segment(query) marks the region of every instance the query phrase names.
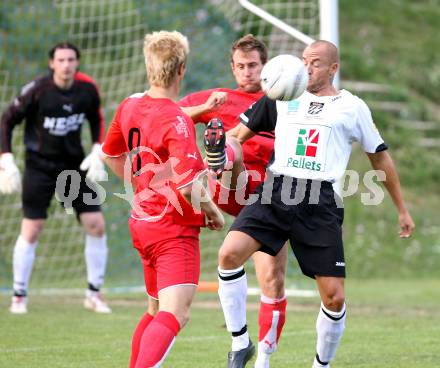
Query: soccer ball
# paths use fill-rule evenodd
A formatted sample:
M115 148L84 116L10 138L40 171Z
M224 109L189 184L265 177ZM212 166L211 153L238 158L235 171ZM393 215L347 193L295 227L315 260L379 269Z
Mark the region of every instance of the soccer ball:
M260 78L261 87L266 96L273 100L288 101L298 98L306 89L308 82L308 73L302 61L296 56L286 54L282 54L270 59L263 67Z

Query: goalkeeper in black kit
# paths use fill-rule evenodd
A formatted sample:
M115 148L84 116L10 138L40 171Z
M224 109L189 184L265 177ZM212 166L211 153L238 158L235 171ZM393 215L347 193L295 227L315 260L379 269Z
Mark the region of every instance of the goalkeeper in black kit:
M83 200L86 198L98 198L94 186L95 182L108 179L102 162L100 144L104 134L104 122L100 105L100 97L94 81L84 73L78 72L80 52L75 45L68 43L58 43L49 52L49 74L36 78L22 88L21 94L8 106L1 117L0 134L1 143L0 168L0 191L2 195L21 192L22 198L23 217L20 232L13 251L13 294L10 312L16 314L27 314L27 291L35 256L35 250L47 216L47 210L55 191L60 191L61 198L75 186L79 191L75 199L69 204L64 203L66 209L73 208L86 233L85 246L85 255L88 286L84 303L85 307L99 313L111 313L110 309L100 294L100 288L103 284L108 252L105 230L105 222L98 201ZM12 153L12 133L15 126L25 120L26 122L24 132L25 156L25 168L22 181ZM81 128L85 120L89 121L93 145L90 154L85 156L81 141ZM57 177L65 170L75 170L79 176L73 176L69 186L60 188L57 184Z

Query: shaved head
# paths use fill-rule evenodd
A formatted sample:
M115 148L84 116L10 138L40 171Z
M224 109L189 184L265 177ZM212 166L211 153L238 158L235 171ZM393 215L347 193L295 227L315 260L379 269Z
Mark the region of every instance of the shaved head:
M332 43L328 41L324 40L317 40L311 44L306 48L308 48L312 51L318 52L323 56L321 57L326 58L328 63L330 64L335 63L339 63L339 55L338 48Z
M317 95L332 95L337 94L336 89L331 85L339 67L339 53L337 47L331 42L323 40L318 40L306 47L303 53L303 60L309 75L309 81L307 89L308 91Z

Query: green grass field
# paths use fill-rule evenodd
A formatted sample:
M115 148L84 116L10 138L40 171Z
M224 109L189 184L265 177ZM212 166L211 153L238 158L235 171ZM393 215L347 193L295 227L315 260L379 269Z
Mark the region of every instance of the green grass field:
M113 315L97 315L82 309L80 296L51 296L31 295L30 314L22 316L10 315L7 311L9 297L2 295L0 302L0 367L10 368L54 367L97 368L126 367L129 355L131 333L144 309L144 297L138 294L108 296L114 310ZM440 280L370 281L348 279L347 284L347 328L332 368L345 367L358 367L417 368L438 367L440 359L440 313L438 306L440 299ZM222 314L215 295L199 293L194 303L191 319L176 341L163 367L224 367L230 339L224 328ZM319 303L318 298L299 299L289 298L288 315L279 350L272 360L272 367L310 367L315 345L315 321ZM249 301L249 326L253 340L257 340L257 299L253 296Z
M340 39L342 62L341 79L384 83L393 90L389 95L360 94L368 102L386 99L409 103L410 113L392 114L373 110L373 116L397 164L406 198L417 228L411 239L402 240L397 237L397 215L388 195L380 206L368 207L362 204L358 194L346 200L346 214L344 222L344 240L347 265L347 328L332 368L352 367L421 368L440 367L440 230L438 218L440 203L439 148L424 148L417 144L419 137L439 137L439 130L419 132L398 125L402 117L438 122L440 114L431 112L425 105L427 101L438 106L440 95L440 38L436 37L440 12L440 0L411 1L407 0L367 1L340 0ZM0 60L1 104L5 106L23 83L45 68L47 48L62 35L66 36L66 19L61 16L60 7L65 8L64 15L81 11L81 31L71 35L85 50L81 65L100 82L107 121L122 97L144 88L144 70L136 48L123 47L125 37L131 42L142 37L144 31L155 29L179 29L190 37L192 51L183 93L220 85L230 86L231 79L226 52L212 52L213 39L217 50L226 51L236 34L212 2L169 0L144 2L136 0L106 1L112 6L103 6L104 1L68 2L41 0L32 2L3 1L0 6L0 37L9 55ZM63 222L61 216L43 233L31 284L29 315L13 317L7 310L10 300L12 250L19 227L20 210L18 197L0 197L0 292L0 321L0 368L98 368L127 367L132 332L145 307L145 297L140 294L107 294L114 313L108 316L96 315L83 309L81 295L43 296L34 294L38 288L85 287L82 234L74 231L74 221ZM192 319L179 336L163 367L224 367L230 342L216 294L198 294L192 310ZM108 197L103 207L108 225L110 253L106 285L110 287L138 285L142 280L138 257L132 247L126 224L128 216L126 204L109 193L121 192L121 184L115 180L108 183ZM310 368L315 348L315 321L319 305L318 298L301 299L289 298L287 321L279 349L272 359L272 367ZM210 281L216 278L217 250L225 234L204 231L201 238L203 279ZM370 167L365 155L357 149L352 156L349 168L359 171L360 177ZM249 300L249 327L253 340L257 340L257 301L255 297ZM287 281L303 288L313 287L311 281L298 276L297 267L293 264ZM202 22L194 21L194 9L207 10L208 17ZM125 9L137 9L132 20ZM22 137L14 133L17 146ZM105 17L112 10L117 16ZM100 8L104 17L96 17ZM118 46L108 53L111 44Z

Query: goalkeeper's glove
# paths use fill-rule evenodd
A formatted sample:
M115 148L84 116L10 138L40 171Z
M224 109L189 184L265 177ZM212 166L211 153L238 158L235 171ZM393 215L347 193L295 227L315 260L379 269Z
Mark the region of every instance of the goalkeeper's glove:
M17 193L21 192L21 178L19 170L14 161L13 153L3 153L0 157L0 193L4 194L8 194Z
M102 161L102 152L100 143L94 143L91 152L82 162L79 168L83 171L87 171L86 177L92 181L96 182L103 181L107 180L108 176L103 162Z

